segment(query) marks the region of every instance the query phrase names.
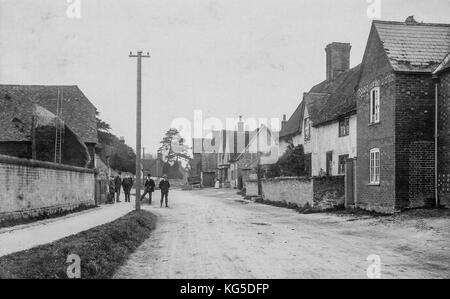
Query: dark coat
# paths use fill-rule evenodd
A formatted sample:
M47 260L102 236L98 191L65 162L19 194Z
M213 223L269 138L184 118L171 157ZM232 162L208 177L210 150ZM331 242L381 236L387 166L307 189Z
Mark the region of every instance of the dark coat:
M116 188L115 183L115 181L111 179L109 182L109 192L111 193L115 193Z
M154 192L155 184L154 180L150 178L151 179L146 179L145 183L144 185L146 190L148 190L152 192Z
M122 180L120 176L117 176L114 181L115 182L116 190L120 190L120 189L122 185Z
M160 180L159 187L162 193L168 193L170 188L170 184L168 180L162 180L161 182Z
M124 190L131 190L132 187L134 183L132 178L124 178L122 182L122 186Z

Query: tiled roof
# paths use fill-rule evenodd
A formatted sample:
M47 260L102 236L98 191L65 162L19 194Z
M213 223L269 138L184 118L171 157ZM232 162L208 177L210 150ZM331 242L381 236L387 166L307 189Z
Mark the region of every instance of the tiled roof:
M309 93L305 94L304 100L306 103L307 107L313 126L318 126L337 119L342 116L356 112L356 91L359 81L361 65L359 65L340 75L334 81L325 81L313 87Z
M97 130L97 126L95 114L95 108L92 103L88 100L81 90L76 86L58 86L16 85L0 85L0 97L4 99L5 95L23 102L28 101L43 107L54 114L56 114L56 101L58 89L62 90L64 95L63 110L63 119L68 127L86 143L98 143ZM15 136L19 139L19 135ZM3 131L3 122L2 124L2 128Z
M32 117L35 110L34 104L30 101L26 99L22 100L8 94L5 94L0 91L0 141L5 142L26 142L31 140Z
M286 124L283 127L279 134L280 138L287 137L292 135L296 135L301 133L302 129L302 122L304 111L304 102L302 101L297 108Z
M450 51L450 24L440 24L418 23L413 20L409 22L398 22L374 21L374 26L380 38L392 66L395 71L428 72L432 72L437 68L444 58Z
M305 93L302 101L287 123L280 132L280 138L296 135L302 132L304 110L306 105L313 126L318 126L337 119L342 116L350 114L356 111L356 90L359 80L361 65L359 65L346 72L341 74L332 81L325 80L311 89L309 93Z

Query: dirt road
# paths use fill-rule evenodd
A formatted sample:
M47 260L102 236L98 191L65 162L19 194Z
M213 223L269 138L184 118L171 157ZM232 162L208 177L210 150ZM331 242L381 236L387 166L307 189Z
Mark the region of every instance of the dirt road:
M450 278L450 254L449 221L441 221L439 228L391 223L379 223L369 219L355 219L327 214L302 215L287 209L246 202L239 196L229 191L204 190L202 191L172 191L170 195L170 208L146 207L158 216L158 226L151 238L144 243L130 258L126 264L116 273L115 278L296 278L367 278L366 271L373 261L367 261L368 255L379 255L381 264L381 278Z

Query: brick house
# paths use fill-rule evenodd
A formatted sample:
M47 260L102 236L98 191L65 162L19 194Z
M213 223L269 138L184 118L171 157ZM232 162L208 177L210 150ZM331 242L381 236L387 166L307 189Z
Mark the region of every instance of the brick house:
M324 172L331 176L343 176L347 159L356 157L356 93L360 72L360 65L350 69L350 56L351 44L334 42L326 47L326 79L312 88L308 93L304 93L303 98L297 109L288 121L283 121L280 136L280 154L284 153L287 147L291 142L294 146L303 145L306 157L305 172L312 176L318 176Z
M450 25L417 23L412 16L404 22L373 21L362 64L357 99L357 137L358 157L357 164L356 203L358 207L381 212L390 212L409 207L418 207L434 200L434 133L435 85L433 81L433 73L443 60L450 50ZM442 83L447 79L444 75Z
M53 120L58 119L58 123L62 123L64 128L60 131L62 152L61 163L95 168L95 146L98 141L97 132L96 109L77 86L37 86L15 85L0 85L0 104L3 109L0 112L0 154L10 155L29 159L33 158L33 139L37 144L37 159L53 162L55 151L53 146L56 142L55 131L56 126ZM87 165L82 164L86 151L88 161ZM58 93L60 100L59 114L57 105ZM40 144L44 146L42 150L38 149ZM42 123L32 123L37 120ZM81 159L74 159L75 155ZM32 134L36 134L35 139Z
M218 163L218 153L213 150L207 148L208 145L212 145L213 143L212 139L193 139L193 158L190 163L191 169L191 177L200 180L201 186L206 187L214 187L215 182L218 176L217 171L218 173L217 161Z
M437 179L440 204L449 207L450 205L450 127L450 123L449 119L450 111L450 50L448 54L434 73L435 77L435 87L438 91L438 137L439 135L438 144L438 181Z

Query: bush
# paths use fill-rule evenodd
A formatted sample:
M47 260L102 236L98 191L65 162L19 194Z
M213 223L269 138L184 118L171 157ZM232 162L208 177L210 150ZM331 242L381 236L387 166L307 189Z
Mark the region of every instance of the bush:
M306 176L307 174L305 170L305 159L304 150L302 145L295 146L292 144L290 144L286 151L276 164L270 166L268 173L268 177L290 176L294 177L301 176Z

